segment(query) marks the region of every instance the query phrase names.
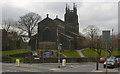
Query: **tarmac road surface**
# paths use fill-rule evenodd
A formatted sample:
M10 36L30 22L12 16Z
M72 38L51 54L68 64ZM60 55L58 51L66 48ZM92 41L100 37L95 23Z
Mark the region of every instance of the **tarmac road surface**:
M30 64L20 63L20 66L19 67L14 64L16 63L2 63L2 72L106 72L106 70L104 67L103 69L103 64L99 64L99 70L96 70L96 63L70 63L65 66L67 67L63 67L62 64L54 63L44 63ZM116 68L112 69L107 69L107 71L110 72L120 72L120 68ZM60 65L60 68L57 67Z

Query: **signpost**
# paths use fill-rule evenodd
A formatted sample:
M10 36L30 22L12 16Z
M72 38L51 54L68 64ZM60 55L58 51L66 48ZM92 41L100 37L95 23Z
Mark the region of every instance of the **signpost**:
M103 31L102 32L102 38L106 45L106 57L108 57L107 50L108 52L108 44L110 41L110 30L105 30ZM106 62L106 74L107 74L107 60Z
M39 54L36 52L32 52L33 54L33 56L37 56Z
M58 47L58 64L60 64L60 55L61 45L63 44L59 44ZM60 68L60 65L57 67Z
M53 54L53 52L51 51L47 51L43 52L43 55L46 56L52 56Z
M111 42L110 41L110 30L104 30L102 33L102 37L104 42L107 43Z
M30 64L31 62L32 57L31 52L31 47L29 43L30 39L29 37L22 37L23 42L27 42L28 44L28 48L30 59Z

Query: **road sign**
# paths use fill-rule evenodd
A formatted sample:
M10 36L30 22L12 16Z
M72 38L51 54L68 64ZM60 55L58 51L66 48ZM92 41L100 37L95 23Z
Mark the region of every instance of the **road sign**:
M110 50L107 50L111 55L112 51Z
M22 37L23 42L29 42L30 40L30 38L28 37Z
M110 30L106 30L102 31L102 37L103 41L108 43L109 41L110 43Z
M51 51L45 51L44 53L43 51L43 56L52 56L53 54L53 52Z
M36 58L38 57L34 58L34 59L39 60L41 58Z
M35 56L39 54L36 52L32 52L34 56L35 54Z

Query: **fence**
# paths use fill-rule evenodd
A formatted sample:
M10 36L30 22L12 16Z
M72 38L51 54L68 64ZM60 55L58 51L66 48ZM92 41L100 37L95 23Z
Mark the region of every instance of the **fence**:
M22 53L18 54L10 55L2 56L2 62L9 63L13 62L11 58L21 57L24 58L27 56L28 58L29 54L30 53ZM26 61L21 61L24 62Z
M33 58L31 59L29 58L25 58L25 62L28 63L30 62L35 63L57 63L58 62L58 58L35 58L37 59ZM62 59L66 59L66 62L69 63L74 63L87 62L95 62L99 60L99 58L60 58L61 63L62 61Z
M57 63L58 62L58 58L41 58L43 57L40 58L36 57L38 58L33 58L25 57L24 60L20 60L21 62L26 63ZM95 61L99 60L99 58L60 58L61 63L62 61L62 59L66 59L66 62L69 63L75 63L88 62L97 62ZM2 58L2 62L8 62L6 63L16 62L12 60L11 61L11 57L7 56ZM12 56L12 58L13 58L13 57Z

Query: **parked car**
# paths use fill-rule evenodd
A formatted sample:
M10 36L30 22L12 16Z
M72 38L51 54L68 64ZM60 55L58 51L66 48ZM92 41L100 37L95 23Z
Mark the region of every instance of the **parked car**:
M101 57L99 60L100 63L104 63L105 62L107 58L105 57Z
M116 57L112 56L108 57L111 59L116 59Z
M117 62L117 66L120 67L120 58L116 58Z
M103 67L106 68L106 66L110 68L116 68L117 66L117 60L116 59L112 59L110 58L108 59L104 62Z

